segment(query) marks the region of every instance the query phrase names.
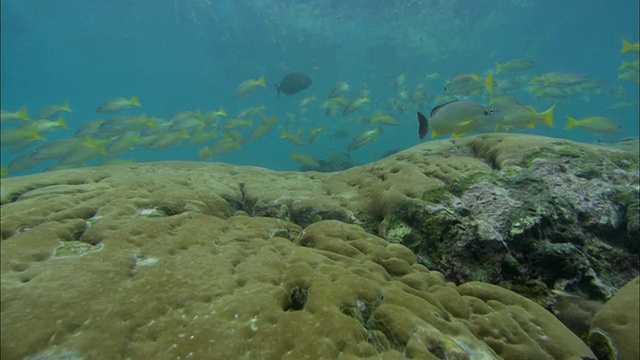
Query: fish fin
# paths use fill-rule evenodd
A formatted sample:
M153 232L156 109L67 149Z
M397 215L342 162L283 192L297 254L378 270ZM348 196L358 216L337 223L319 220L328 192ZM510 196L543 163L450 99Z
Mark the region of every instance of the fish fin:
M536 123L535 122L531 122L527 124L526 123L525 127L530 128L535 128Z
M419 124L418 134L420 139L423 139L427 134L429 130L429 127L428 120L422 113L418 112L417 111L417 116Z
M90 135L86 135L86 136L82 138L82 144L86 147L93 149L97 146L96 145Z
M564 129L565 130L567 130L573 128L578 125L578 120L572 117L568 116L567 117L567 123Z
M104 156L107 152L105 147L104 144L105 143L101 143L97 145L96 145L95 149L97 153ZM86 167L86 164L85 165Z
M218 112L218 116L227 116L227 114L223 107L222 107L218 110L217 114Z
M465 134L467 133L465 132L455 132L451 135L453 136L451 137L458 138L464 135Z
M553 104L550 108L541 113L543 122L552 128L554 127L553 117L553 113L555 108L555 104Z
M130 101L132 105L137 107L141 107L141 103L140 103L138 98L136 96L132 96L132 99L131 97Z
M26 107L23 107L17 111L16 114L18 118L24 121L29 121L31 120L29 117L27 113Z
M66 101L65 102L60 108L60 110L67 111L65 112L70 112L70 113L74 111L70 108L70 107L69 103Z
M493 87L494 77L493 73L490 73L484 80L484 85L488 92L491 94L493 93Z
M452 103L459 101L458 99L450 101L449 101L442 104L436 106L432 109L430 113L430 117L433 118L440 109L445 106Z
M623 42L622 46L621 53L625 53L633 50L633 45L627 40L623 38L622 40Z
M0 178L6 178L8 175L8 168L6 167L1 167L0 170Z
M41 140L45 141L47 140L42 134L38 132L36 128L35 127L27 131L27 133L29 138L33 139L34 140Z

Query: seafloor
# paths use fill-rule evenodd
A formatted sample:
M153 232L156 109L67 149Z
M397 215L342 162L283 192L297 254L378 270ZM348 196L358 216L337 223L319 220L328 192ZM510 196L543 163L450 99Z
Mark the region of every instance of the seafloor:
M2 180L1 274L2 278L2 359L519 359L555 359L638 358L638 215L638 139L629 139L610 147L528 135L486 134L454 140L431 141L396 154L378 162L334 173L282 172L216 163L157 162L65 170Z

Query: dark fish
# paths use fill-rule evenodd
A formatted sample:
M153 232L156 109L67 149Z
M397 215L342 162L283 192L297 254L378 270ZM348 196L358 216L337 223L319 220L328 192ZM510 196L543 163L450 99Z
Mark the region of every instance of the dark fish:
M429 127L428 120L424 115L419 112L417 112L417 116L419 124L419 131L418 129L419 138L422 139L426 136L429 130Z
M312 83L312 79L306 74L299 72L289 74L284 77L279 85L273 85L275 86L279 96L281 92L287 95L292 95L304 90L309 87Z

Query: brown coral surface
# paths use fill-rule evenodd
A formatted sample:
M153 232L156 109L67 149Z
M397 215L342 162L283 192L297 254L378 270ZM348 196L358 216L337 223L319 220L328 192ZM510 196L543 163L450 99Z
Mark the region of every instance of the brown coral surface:
M576 359L594 357L589 348L546 310L531 300L503 288L471 280L493 281L496 269L485 270L465 246L488 250L497 262L508 261L512 267L537 265L535 261L512 257L509 242L515 224L507 215L492 219L468 202L471 190L476 201L492 190L500 206L517 208L522 200L501 187L506 171L528 171L536 161L557 164L570 147L572 156L598 157L598 168L588 168L590 179L601 178L603 172L618 170L613 186L631 186L627 170L638 160L623 151L592 148L556 139L517 135L483 135L455 141L437 141L415 147L373 164L334 173L283 173L257 168L211 163L145 163L60 171L2 180L2 359L33 357L104 359L123 358L331 359L336 358L495 359ZM602 195L602 206L596 209L584 208L581 220L599 230L625 226L626 211L608 208L609 197ZM432 242L447 234L460 237L461 226L471 227L479 244L470 245L457 238L458 248L449 261L421 251L442 249ZM591 263L579 264L582 274L603 291L615 288L616 271L604 269L610 278L599 279L600 269ZM605 244L609 253L630 261L624 269L628 278L638 273L624 239ZM571 266L557 277L578 283ZM572 247L595 246L595 240L587 236ZM535 223L515 226L521 235L535 227ZM425 267L431 260L446 274ZM447 279L470 281L459 287ZM521 268L520 276L538 274ZM594 224L588 223L596 215L603 217ZM627 228L612 233L627 234ZM427 234L437 228L441 234Z

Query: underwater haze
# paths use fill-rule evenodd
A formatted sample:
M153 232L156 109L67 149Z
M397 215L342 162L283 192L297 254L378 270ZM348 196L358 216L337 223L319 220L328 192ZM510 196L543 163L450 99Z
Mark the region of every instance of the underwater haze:
M132 161L211 161L264 167L276 170L308 170L331 171L374 161L422 142L494 131L531 133L589 143L607 143L638 136L638 1L464 0L336 0L314 1L292 0L92 0L2 0L1 47L2 166L8 177L57 169ZM431 128L423 140L418 137L417 111L429 118ZM474 104L461 114L443 110L464 101ZM291 73L301 73L313 82L300 85ZM275 85L290 92L278 94Z

